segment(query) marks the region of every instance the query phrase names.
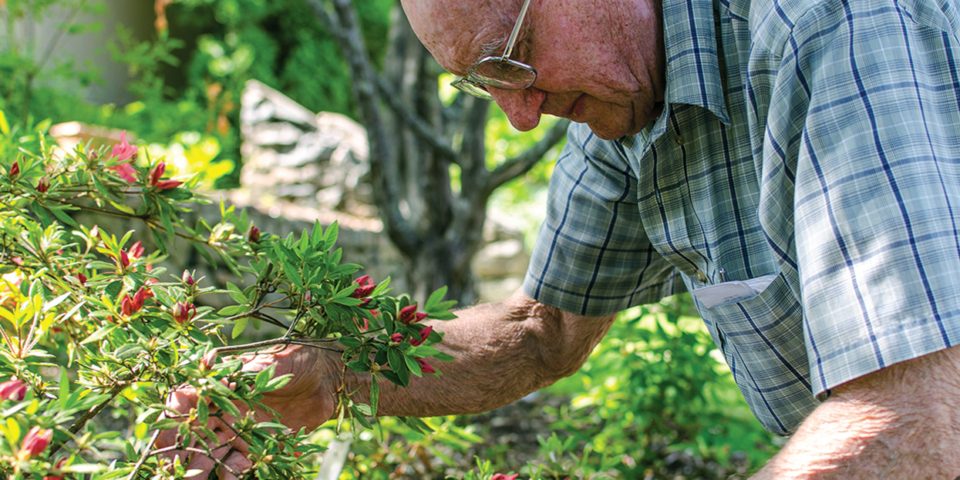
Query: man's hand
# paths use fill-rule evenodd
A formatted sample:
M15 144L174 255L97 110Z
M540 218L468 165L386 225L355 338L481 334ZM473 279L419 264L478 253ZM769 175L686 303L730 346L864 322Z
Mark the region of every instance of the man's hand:
M253 372L261 371L275 364L275 376L293 374L290 382L282 388L264 395L262 400L265 405L278 413L280 421L294 430L304 427L309 430L316 428L332 416L336 406L335 392L339 381L339 362L337 356L316 348L290 345L240 357L244 362L243 370ZM206 480L212 471L216 471L219 479L224 480L239 478L241 473L250 467L251 463L246 457L247 445L235 435L232 425L234 419L228 416L221 418L211 416L208 426L217 436L217 440L211 440L211 444L222 445L212 451L212 456L205 455L201 449L185 445L181 449L169 451L165 456L171 459L178 456L188 469L198 469L204 473L191 478L199 480ZM186 414L198 404L197 392L193 389L184 387L173 392L167 403L168 409ZM171 429L162 432L157 439L156 448L176 446L177 440L177 430ZM265 411L255 411L256 421L273 420ZM241 413L246 413L246 408L238 403Z
M887 478L936 478L953 479L960 476L960 459L957 448L960 443L960 347L953 347L894 365L836 387L831 397L816 409L805 421L787 445L752 479L838 479L849 480Z

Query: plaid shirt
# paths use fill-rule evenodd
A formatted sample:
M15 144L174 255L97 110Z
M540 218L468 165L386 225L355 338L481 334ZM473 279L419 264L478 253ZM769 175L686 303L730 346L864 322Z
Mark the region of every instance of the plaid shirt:
M755 415L770 430L785 435L795 430L829 388L889 365L955 345L960 339L960 234L960 4L955 1L887 0L860 2L837 0L718 0L711 2L663 0L667 74L666 106L658 121L639 134L616 141L602 141L581 124L570 128L567 147L553 174L548 211L525 282L525 291L540 301L580 315L608 314L685 290L691 291L707 326ZM706 306L696 292L758 278L770 282L755 293Z

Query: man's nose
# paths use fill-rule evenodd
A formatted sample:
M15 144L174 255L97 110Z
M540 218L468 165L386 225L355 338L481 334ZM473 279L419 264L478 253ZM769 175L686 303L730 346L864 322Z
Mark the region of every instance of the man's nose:
M488 90L494 100L506 114L510 122L517 130L526 131L533 129L539 124L542 105L546 98L546 93L536 88L530 88L523 90L503 90L491 88Z

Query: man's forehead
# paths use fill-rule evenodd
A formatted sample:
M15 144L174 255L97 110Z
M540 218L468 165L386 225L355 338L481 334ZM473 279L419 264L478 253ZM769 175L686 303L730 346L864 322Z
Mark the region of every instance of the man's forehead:
M512 26L510 16L505 11L519 10L520 0L403 0L402 5L409 20L419 39L441 64L455 73L461 73L479 57L484 48L496 43L504 41Z

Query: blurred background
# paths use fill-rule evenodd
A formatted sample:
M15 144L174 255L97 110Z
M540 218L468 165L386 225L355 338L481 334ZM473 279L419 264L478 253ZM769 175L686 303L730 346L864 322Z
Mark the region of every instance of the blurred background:
M125 130L150 158L164 157L174 176L191 179L203 190L246 208L263 230L281 234L313 224L338 221L346 260L362 264L377 279L392 277L395 292L410 292L418 298L444 284L462 305L502 299L519 286L542 213L549 173L562 145L566 123L549 120L530 133L515 132L494 104L459 95L449 85L450 78L415 41L396 0L0 0L0 109L10 122L48 122L52 134L65 149L80 142L113 142ZM581 372L512 405L483 415L429 419L433 433L417 433L395 420L385 418L380 429L355 436L319 431L317 442L338 445L344 463L327 478L485 478L496 471L534 478L744 478L780 448L781 441L764 432L747 407L688 298L682 295L623 313ZM188 255L170 258L177 268L206 268L201 259ZM204 272L216 282L223 274L214 270Z

